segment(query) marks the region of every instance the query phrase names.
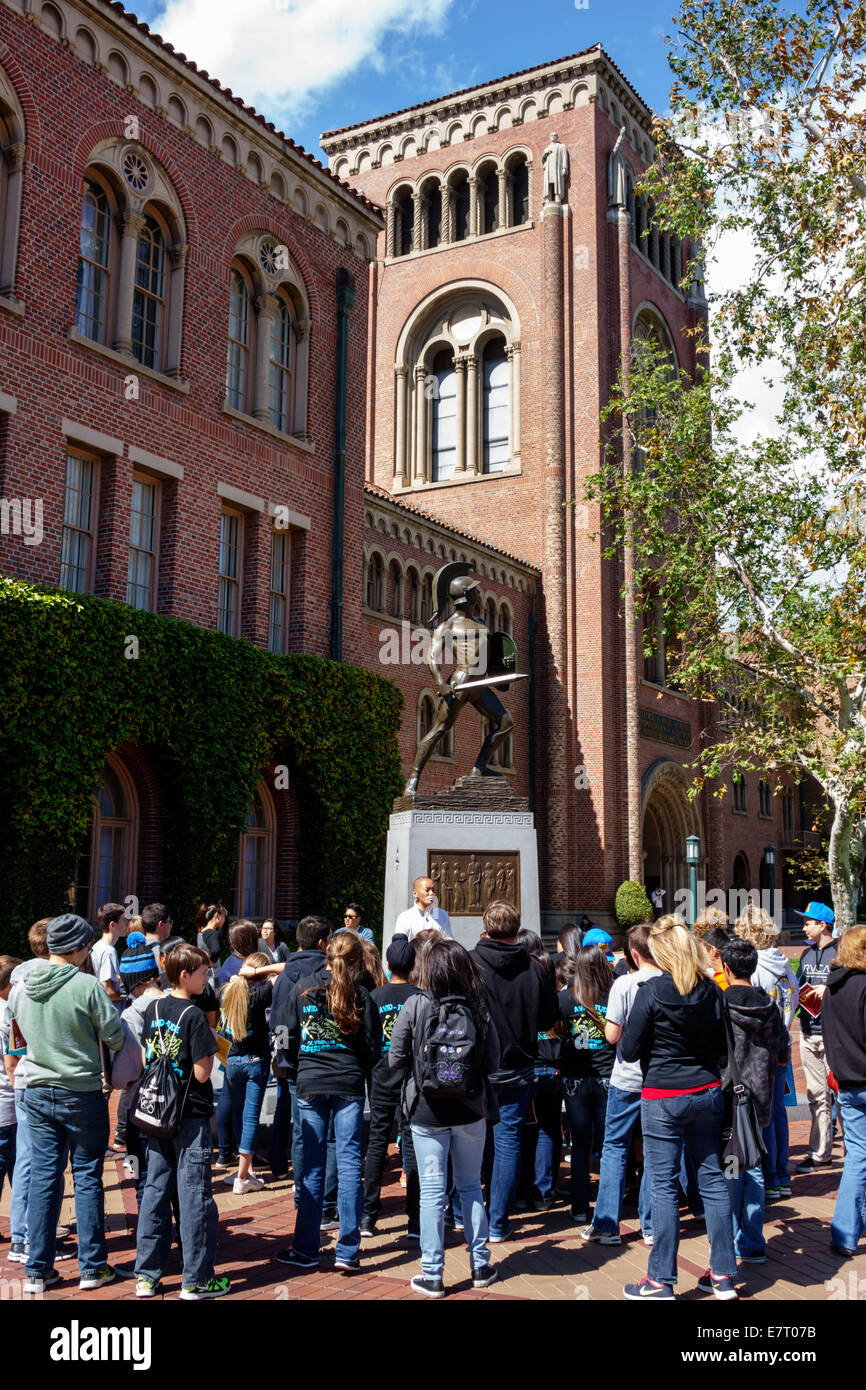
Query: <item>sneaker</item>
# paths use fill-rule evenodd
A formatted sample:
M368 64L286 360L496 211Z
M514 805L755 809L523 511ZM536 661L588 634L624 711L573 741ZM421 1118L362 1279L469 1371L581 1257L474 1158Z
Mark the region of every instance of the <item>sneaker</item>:
M488 1264L473 1269L471 1274L473 1288L481 1288L488 1287L499 1279L498 1269Z
M57 1225L55 1236L58 1241L63 1240L69 1237L72 1229L68 1226L62 1225Z
M62 1240L57 1242L55 1250L55 1261L64 1261L77 1258L78 1254L78 1247Z
M375 1221L366 1217L361 1220L360 1232L361 1238L373 1238L376 1234Z
M264 1181L251 1173L247 1179L242 1180L235 1177L233 1184L233 1193L236 1195L243 1195L250 1191L261 1190L265 1185Z
M792 1194L792 1189L789 1183L780 1183L778 1186L778 1190L781 1197L790 1197Z
M323 1218L320 1224L320 1232L329 1232L335 1230L339 1230L339 1220L336 1218Z
M23 1293L41 1296L43 1290L56 1284L60 1281L61 1276L55 1268L50 1268L44 1275L27 1276L22 1287Z
M780 1188L774 1187L765 1187L765 1201L776 1201L780 1199L782 1195Z
M546 1198L537 1198L530 1203L532 1211L544 1213L548 1212L554 1207L554 1198L551 1196Z
M605 1246L618 1246L622 1243L619 1234L613 1234L597 1232L592 1225L587 1225L580 1231L580 1238L584 1241L595 1243Z
M503 1243L513 1238L515 1234L514 1228L509 1222L503 1233L496 1233L490 1232L488 1237L489 1243ZM463 1230L462 1222L459 1226L455 1221L455 1230Z
M111 1283L116 1279L116 1272L111 1266L107 1265L100 1270L92 1275L82 1276L79 1282L79 1289L83 1291L88 1290L94 1290Z
M441 1279L434 1279L421 1276L414 1276L410 1282L410 1287L413 1291L424 1295L427 1297L436 1299L444 1297L444 1286Z
M7 1260L11 1262L18 1262L26 1265L27 1258L29 1254L29 1242L12 1242L10 1249L7 1255Z
M220 1277L214 1276L204 1286L185 1287L181 1290L180 1299L186 1301L195 1301L220 1297L230 1292L230 1280L224 1276Z
M319 1257L308 1256L290 1247L277 1252L274 1258L280 1263L310 1270L319 1270Z
M139 1277L136 1283L136 1296L140 1298L151 1298L162 1294L164 1290L162 1285L157 1281L153 1281L147 1278Z
M334 1269L349 1273L354 1273L359 1272L361 1267L359 1256L353 1257L336 1257L334 1263Z
M732 1281L728 1276L716 1277L708 1269L705 1274L697 1281L697 1288L703 1292L712 1292L716 1298L725 1301L735 1300L739 1297Z
M455 1232L463 1232L465 1228L462 1218L453 1217L452 1228Z
M653 1299L659 1301L675 1301L675 1295L672 1285L665 1283L657 1283L646 1276L637 1283L624 1285L623 1291L624 1297L629 1300L638 1301L642 1299Z
M763 1252L750 1255L737 1255L736 1258L741 1263L754 1264L759 1265L767 1262L767 1255Z
M570 1214L570 1218L573 1223L584 1226L589 1223L589 1213L585 1211L581 1212L574 1212L573 1210Z
M642 1238L643 1244L647 1247L652 1247L654 1243L654 1238L652 1233L642 1233Z
M797 1173L808 1173L818 1168L827 1167L832 1165L832 1159L820 1160L815 1160L810 1155L796 1165L794 1171Z

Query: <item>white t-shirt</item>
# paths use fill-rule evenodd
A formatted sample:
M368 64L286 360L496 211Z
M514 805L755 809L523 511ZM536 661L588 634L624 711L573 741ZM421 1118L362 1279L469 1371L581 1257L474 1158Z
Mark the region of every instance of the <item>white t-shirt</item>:
M415 902L411 907L399 915L394 926L394 935L406 935L410 941L423 929L436 928L445 938L453 938L450 919L447 913L437 906L432 906L425 914Z
M16 1123L13 1087L6 1074L5 1066L2 1059L8 1048L11 1034L11 1021L8 1014L7 1004L5 1000L0 1000L0 1128L6 1128Z
M635 1000L638 989L642 983L662 973L655 967L642 967L637 971L616 978L609 994L605 1021L624 1028ZM616 1047L616 1057L609 1084L625 1092L640 1092L644 1083L639 1062L627 1063L622 1059L620 1042Z
M100 983L111 982L118 993L123 993L119 971L119 962L116 948L104 939L100 939L94 946L91 953L91 960L95 976Z

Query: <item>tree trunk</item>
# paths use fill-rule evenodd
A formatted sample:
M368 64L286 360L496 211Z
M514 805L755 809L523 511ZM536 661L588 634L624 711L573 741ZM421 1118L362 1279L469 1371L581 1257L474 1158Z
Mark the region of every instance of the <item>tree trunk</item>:
M855 829L859 840L859 816L847 798L834 802L834 814L830 837L828 862L829 878L837 926L841 934L856 924L856 909L859 892L859 873L852 872L852 849L856 854L859 848L854 843Z

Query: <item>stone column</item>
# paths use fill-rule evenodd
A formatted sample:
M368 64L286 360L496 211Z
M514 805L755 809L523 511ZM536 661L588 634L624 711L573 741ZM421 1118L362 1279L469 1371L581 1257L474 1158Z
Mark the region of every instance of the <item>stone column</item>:
M3 252L0 268L0 295L13 297L15 286L15 277L19 237L24 170L26 159L26 147L22 142L8 146L3 153L7 166L7 178L5 223L2 246Z
M425 200L419 192L414 192L412 196L413 208L413 251L417 252L424 249L424 227L423 208Z
M508 358L510 366L511 433L510 455L512 464L520 461L521 445L521 422L520 418L521 402L521 342L517 341L508 347Z
M458 354L455 358L456 384L456 453L455 474L466 474L466 374L467 362L465 356Z
M415 372L414 406L415 410L415 454L413 475L416 482L425 482L427 475L427 405L425 388L426 384L426 368L422 365L416 365Z
M171 267L168 301L169 321L164 370L167 375L177 380L181 377L182 326L183 322L185 283L185 272L188 250L187 243L176 242L169 245L168 252Z
M407 454L407 367L401 366L396 368L396 415L394 477L394 488L404 488L409 486L409 472Z
M469 236L478 236L479 220L478 193L478 180L476 176L470 175L468 179L470 204Z
M292 320L292 330L295 341L294 395L291 433L308 440L308 397L309 351L312 321L308 319Z
M508 192L509 180L505 169L501 168L497 170L498 190L498 228L505 228L511 225L511 219L509 215L508 198Z
M257 314L256 331L256 350L253 417L266 423L270 421L269 386L270 342L272 321L278 307L277 298L270 293L255 297L254 306Z
M115 335L111 345L115 351L132 355L132 322L138 238L147 221L143 215L126 210L118 215L121 238L115 324Z
M473 353L466 356L467 373L465 414L466 424L466 472L470 475L476 475L480 472L478 454L478 398L477 375L477 356Z
M396 217L394 204L393 200L388 203L387 211L386 232L386 258L393 258L396 253Z
M451 244L455 239L455 196L454 191L450 184L444 182L442 186L442 243Z

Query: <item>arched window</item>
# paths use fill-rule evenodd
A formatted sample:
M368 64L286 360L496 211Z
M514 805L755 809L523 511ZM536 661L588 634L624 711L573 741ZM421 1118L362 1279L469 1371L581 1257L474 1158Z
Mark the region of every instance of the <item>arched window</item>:
M511 184L510 194L511 198L511 226L525 225L530 219L529 190L529 171L526 157L521 154L514 157L509 165Z
M233 909L235 915L261 920L273 912L274 878L275 818L268 794L260 783L247 811L239 842L238 863Z
M15 89L4 71L0 67L0 295L13 297L15 291L18 249L25 164L26 134L23 112Z
M384 569L381 555L377 552L373 552L369 558L367 565L366 588L366 603L367 607L378 612L384 611Z
M479 231L483 234L489 234L498 229L500 222L499 191L499 181L496 166L488 165L478 177L479 221Z
M399 618L403 618L403 573L398 562L394 559L389 566L389 595L390 599L389 610L390 615Z
M94 920L98 907L107 902L122 902L135 891L138 813L134 787L125 769L112 756L103 770L93 808L90 828L79 854L76 878L75 909L89 920Z
M134 357L145 366L159 370L163 345L163 332L166 308L165 260L166 252L166 237L160 222L151 214L147 214L138 237L133 305L132 332L132 349Z
M410 622L416 624L421 621L421 584L417 570L411 568L407 571L408 603L408 614Z
M291 432L292 424L293 379L292 346L293 340L291 310L285 299L280 296L271 320L269 359L269 398L270 422L274 428L286 433Z
M509 366L504 343L497 339L488 343L484 348L482 383L483 396L482 407L483 433L483 472L490 473L501 471L509 462L509 417L510 411Z
M438 180L428 180L423 186L422 191L425 202L424 212L426 225L424 244L426 248L432 248L438 246L442 239L442 192Z
M110 274L111 231L113 210L106 190L92 179L86 179L82 207L76 295L76 327L80 334L104 344L107 338Z
M497 630L497 610L496 603L493 597L489 597L485 602L484 615L484 620L489 630L493 632Z
M471 192L468 177L465 171L460 171L452 180L452 185L454 203L453 218L453 241L463 241L470 235L471 221Z
M250 378L249 364L250 352L251 289L247 275L240 267L232 266L230 282L229 318L227 361L226 397L229 406L241 412L246 409L247 384Z
M425 692L419 698L417 728L417 741L420 742L427 734L434 725L437 709L437 701L433 695ZM454 760L454 730L453 725L440 740L433 754L431 759Z
M420 622L423 624L429 624L433 614L433 578L431 574L426 574L423 579L422 585Z
M434 383L432 405L432 481L446 481L453 476L456 464L457 428L457 375L452 351L444 350L437 354L433 364Z
M407 188L401 188L395 196L393 205L394 227L394 254L398 256L404 256L412 253L414 245L414 205L411 190Z
M507 603L503 603L500 611L499 630L509 636L513 636L513 623L511 610Z

